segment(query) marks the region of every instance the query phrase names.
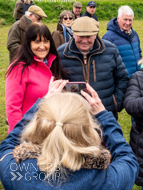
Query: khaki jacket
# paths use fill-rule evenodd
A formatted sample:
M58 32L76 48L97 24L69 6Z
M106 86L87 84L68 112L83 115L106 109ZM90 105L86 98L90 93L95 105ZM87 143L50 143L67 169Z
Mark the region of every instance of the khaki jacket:
M20 20L16 21L12 26L9 31L8 35L7 44L7 48L9 51L9 53L10 63L16 54L18 50L21 45L24 38L24 37L29 25L33 22L25 16L23 15Z
M23 15L23 7L24 1L22 0L18 0L15 5L15 7L13 17L16 19L20 19Z
M65 41L63 31L62 25L58 23L57 28L54 32L53 30L52 36L56 47L57 48L61 45L65 43Z

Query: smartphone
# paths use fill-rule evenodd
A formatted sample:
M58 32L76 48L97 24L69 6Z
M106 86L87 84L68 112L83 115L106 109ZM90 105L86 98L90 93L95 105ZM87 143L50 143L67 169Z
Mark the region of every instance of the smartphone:
M65 86L64 90L66 91L73 92L80 94L81 89L82 90L86 92L87 92L86 86L86 82L68 82Z

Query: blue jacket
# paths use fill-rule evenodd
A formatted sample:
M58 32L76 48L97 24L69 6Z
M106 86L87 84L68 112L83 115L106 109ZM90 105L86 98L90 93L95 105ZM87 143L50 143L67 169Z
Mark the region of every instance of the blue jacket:
M40 171L37 165L36 159L28 159L17 164L12 156L12 152L16 145L19 145L19 137L25 125L32 119L33 115L38 109L39 99L29 111L25 114L23 118L15 127L13 131L11 131L7 138L1 143L0 148L0 179L5 189L6 190L43 190L89 190L131 190L134 184L134 182L138 174L138 163L136 158L133 153L131 148L124 139L121 128L113 116L111 112L104 111L96 115L98 122L102 125L103 131L103 137L107 147L108 147L111 152L112 157L112 161L107 170L87 169L82 169L76 172L69 173L69 179L59 187L57 187L48 184L48 182L44 181L44 172Z
M78 81L85 81L89 83L97 92L105 107L108 111L112 111L114 115L121 111L123 107L123 101L129 78L128 77L128 73L122 61L122 59L116 46L108 41L104 40L103 41L97 36L94 44L92 50L89 51L87 55L83 55L76 47L74 39L71 39L68 44L64 44L58 48L58 50L61 60L62 67L68 72L67 77L71 82Z
M117 18L113 18L108 24L107 27L107 31L105 34L102 39L104 39L108 40L116 45L119 51L125 65L129 73L129 78L135 72L140 69L140 65L139 67L138 62L141 58L142 57L141 52L142 52L140 46L140 41L138 35L135 30L132 29L132 31L131 35L126 34L123 30L122 32L117 22Z

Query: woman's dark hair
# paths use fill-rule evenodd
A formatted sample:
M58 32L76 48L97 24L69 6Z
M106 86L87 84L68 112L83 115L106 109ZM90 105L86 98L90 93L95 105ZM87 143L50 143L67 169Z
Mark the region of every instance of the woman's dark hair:
M7 74L8 76L13 69L13 68L18 65L23 67L21 75L21 81L22 79L22 75L26 67L27 67L33 63L34 61L34 54L31 49L31 41L35 41L39 35L40 41L42 36L45 38L50 41L50 48L49 53L55 54L56 58L53 62L51 68L50 68L55 79L63 79L67 76L66 75L59 62L59 55L57 51L51 34L50 31L46 25L41 23L32 23L28 28L27 33L26 31L25 37L21 46L19 49L18 53L16 55L13 60L14 60L13 64L10 67L7 72ZM23 62L25 63L22 63Z

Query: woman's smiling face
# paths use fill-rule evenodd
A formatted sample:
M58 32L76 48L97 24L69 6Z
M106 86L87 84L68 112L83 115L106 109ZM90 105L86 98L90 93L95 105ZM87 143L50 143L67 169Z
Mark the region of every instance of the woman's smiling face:
M40 37L38 36L35 41L31 41L30 45L31 47L31 49L34 54L39 60L43 61L46 56L48 55L50 48L50 41L45 38L42 36L41 35L41 39L40 41Z

